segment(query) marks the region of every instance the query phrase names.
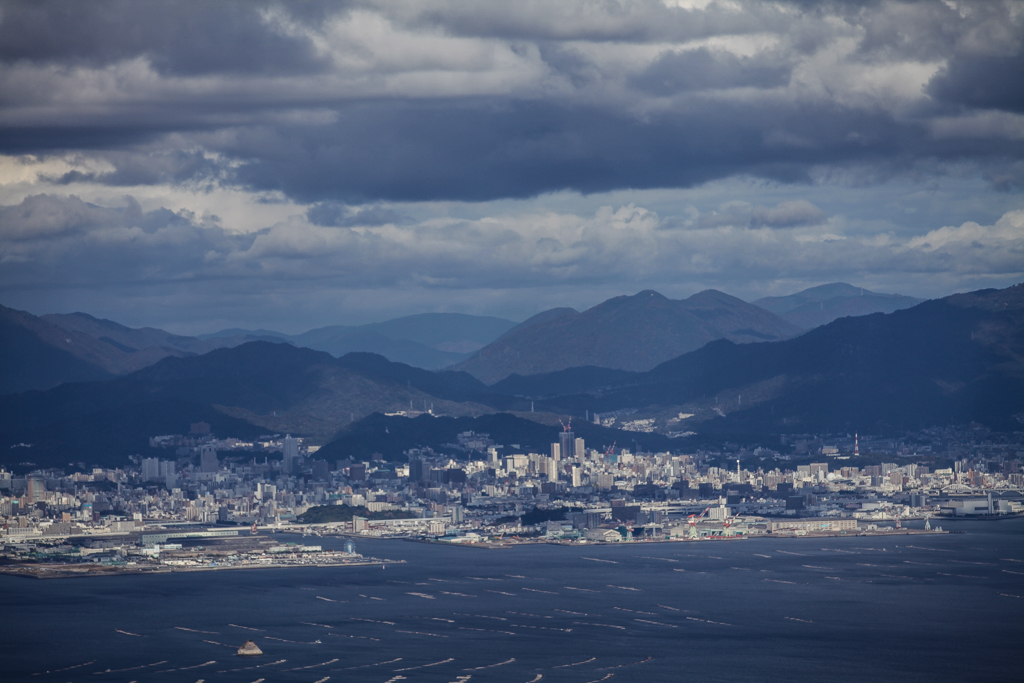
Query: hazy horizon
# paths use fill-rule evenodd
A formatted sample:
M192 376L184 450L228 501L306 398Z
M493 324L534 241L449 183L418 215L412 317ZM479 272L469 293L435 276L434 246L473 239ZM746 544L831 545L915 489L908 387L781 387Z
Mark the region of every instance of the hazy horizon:
M466 313L460 310L441 310L415 311L401 315L375 318L338 320L324 320L317 323L297 327L275 326L271 323L256 321L249 324L235 324L209 329L201 322L177 324L162 324L158 321L132 325L128 327L151 327L186 336L200 336L214 334L233 329L256 331L275 332L292 336L323 327L342 326L356 327L422 315L451 313L503 319L518 324L532 316L550 309L544 308L524 316L514 318L483 312ZM99 319L105 319L121 324L127 324L124 320L95 314L85 310L28 310L32 315L65 314L83 313ZM810 288L834 284L852 284L850 283L827 282L814 285L799 290L763 296L786 296L798 293ZM570 307L582 312L609 299L602 300L577 306L561 305L557 307ZM863 287L864 291L870 291L875 294L881 294L911 296L902 292L879 292ZM645 289L611 296L634 296ZM675 299L685 299L699 291L677 297L668 297ZM751 304L763 297L755 297L743 300ZM949 292L933 299L961 292ZM917 297L925 300L929 297ZM0 305L6 305L3 301Z

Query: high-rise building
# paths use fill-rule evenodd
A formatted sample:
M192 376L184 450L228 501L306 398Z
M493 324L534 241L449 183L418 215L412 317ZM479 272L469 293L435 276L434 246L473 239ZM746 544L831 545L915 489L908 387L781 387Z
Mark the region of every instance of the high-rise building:
M424 482L429 474L429 468L426 467L424 461L420 458L413 458L409 460L409 475L410 483Z
M585 459L585 443L583 438L576 438L574 444L574 457L578 459Z
M330 479L330 471L328 461L318 459L313 461L313 474L316 480L323 481Z
M200 449L200 468L203 473L216 473L219 469L219 463L216 450L212 444L203 444Z
M31 506L46 500L46 492L45 479L38 476L30 476L27 480L27 486L26 499L27 505Z
M298 458L298 450L299 440L288 435L286 435L283 441L283 462L282 469L284 474L291 474L295 471L296 462Z
M563 430L559 435L560 454L562 458L567 459L574 457L575 449L575 440L574 433L571 431Z
M156 458L144 458L141 463L141 476L143 481L154 481L160 478L160 461Z
M559 443L551 443L551 458L557 463L561 458L561 448Z
M257 486L257 497L263 502L273 501L276 496L276 486L274 485L260 482Z
M544 464L544 474L546 474L548 482L558 482L558 460L555 458L546 458ZM557 448L557 444L553 444L553 448Z

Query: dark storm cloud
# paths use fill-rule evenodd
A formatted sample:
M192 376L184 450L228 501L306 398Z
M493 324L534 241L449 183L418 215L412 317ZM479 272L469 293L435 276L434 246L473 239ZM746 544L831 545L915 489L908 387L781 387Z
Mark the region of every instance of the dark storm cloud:
M233 157L253 159L237 168L235 179L257 191L277 190L306 203L329 197L343 201L459 199L484 200L500 197L526 197L562 188L590 194L622 188L688 187L721 177L745 173L784 182L808 182L808 172L816 165L870 163L897 169L924 157L952 160L962 159L966 152L958 141L934 141L914 122L899 122L885 112L848 109L829 104L775 107L753 116L744 104L718 103L650 115L644 120L598 107L568 106L542 102L496 103L417 102L401 104L366 104L345 109L337 123L315 127L285 127L240 131L224 151ZM1001 158L1011 153L1024 154L1022 141L981 140L970 143L971 155ZM389 131L383 138L373 132L382 129Z
M940 101L982 109L997 109L1024 114L1024 53L1007 56L968 56L954 58L946 68L929 83L929 93Z
M1012 193L1024 189L1024 0L807 2L611 0L493 2L372 0L346 2L0 1L0 291L45 312L53 301L118 301L185 321L212 301L225 326L302 314L311 328L348 306L379 316L437 309L439 301L457 301L477 313L501 298L554 306L573 288L591 298L668 285L679 295L712 286L735 292L844 279L880 289L894 281L931 294L1020 279L1024 213Z
M788 22L780 6L759 2L745 3L744 12L737 12L724 3L711 3L699 10L668 6L660 0L638 0L634 2L617 2L613 0L566 0L562 2L472 3L442 1L422 3L417 11L398 15L410 25L439 27L456 35L467 36L485 36L516 40L626 42L684 41L725 34L745 34L784 28Z
M763 58L741 58L727 52L700 48L679 53L669 52L664 54L642 73L632 80L633 84L640 89L654 94L665 95L687 90L721 89L739 87L769 88L783 85L788 81L792 66L787 64L772 65Z
M881 179L902 168L939 176L945 164L970 164L998 187L1016 187L1007 169L1024 154L1021 122L968 117L991 109L1022 110L1022 13L1013 2L712 2L694 9L668 7L664 2L462 3L439 0L413 3L137 2L4 2L0 32L0 152L45 155L75 151L96 156L107 171L71 169L56 181L120 186L203 183L279 192L300 203L451 199L475 201L570 190L588 193L635 188L685 187L736 175L805 183L815 170L860 165ZM938 136L930 125L939 117L964 117ZM322 206L310 218L342 224L351 217L324 217Z
M326 65L318 56L308 38L283 35L262 19L259 13L273 8L276 3L253 0L219 0L215 2L184 2L169 0L90 0L86 2L71 0L25 0L3 3L0 25L0 60L9 63L24 61L65 66L104 66L123 60L146 56L158 72L171 75L193 75L223 73L304 73L323 70Z

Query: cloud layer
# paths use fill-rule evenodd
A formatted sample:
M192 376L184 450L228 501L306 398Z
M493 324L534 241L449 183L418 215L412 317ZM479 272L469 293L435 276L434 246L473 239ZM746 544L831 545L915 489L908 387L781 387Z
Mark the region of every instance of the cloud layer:
M216 3L34 0L0 2L0 281L5 303L42 311L81 308L151 324L207 323L308 325L442 308L525 316L546 305L589 305L604 297L652 286L680 296L710 285L751 297L839 279L923 296L1020 279L1024 164L1024 1L654 0L477 3L454 0L317 2L227 1Z
M590 291L590 301L621 293L621 287L699 287L701 283L728 288L739 272L757 282L784 280L796 272L814 282L847 279L904 287L914 277L942 278L953 288L963 280L983 285L1024 277L1024 211L1008 212L991 226L974 223L945 227L905 240L890 237L845 235L843 222L804 200L764 207L732 203L706 215L695 211L685 218L662 219L656 212L634 205L600 207L589 216L554 212L499 215L472 220L451 218L399 223L383 220L388 210L375 207L348 211L348 216L375 215L375 220L352 220L352 226L320 225L299 215L251 233L235 233L187 212L143 211L134 200L118 208L99 207L72 196L39 195L0 209L0 289L27 297L80 290L121 302L136 296L192 302L201 297L217 318L230 319L230 308L259 313L266 319L283 319L296 299L358 293L365 315L375 307L410 313L425 295L461 303L510 310L510 300L545 292L553 306L570 291Z
M868 164L895 171L915 161L968 162L981 167L1020 159L1024 150L1023 10L1021 2L749 2L503 3L418 2L282 3L98 2L88 3L6 2L0 27L0 151L39 154L75 149L103 158L111 168L88 179L116 186L215 179L258 191L279 191L301 202L444 199L471 200L531 196L556 190L599 192L622 188L685 187L736 174L804 182L815 167ZM1018 187L1021 179L1002 172L1005 187Z

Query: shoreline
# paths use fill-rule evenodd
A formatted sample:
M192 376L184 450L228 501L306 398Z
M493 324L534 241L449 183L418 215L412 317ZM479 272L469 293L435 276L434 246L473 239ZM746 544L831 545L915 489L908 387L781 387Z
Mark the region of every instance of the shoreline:
M152 566L130 566L82 564L12 564L0 566L0 575L43 580L69 578L156 575L237 570L361 567L406 564L406 560L368 558L355 562L246 564L207 566L158 565ZM804 534L761 534L754 536L740 536L647 540L612 542L593 541L582 544L552 539L491 543L449 543L433 539L406 537L396 538L358 537L364 540L387 541L404 541L436 546L490 550L508 549L525 546L555 546L568 548L607 547L636 547L642 545L688 543L707 543L758 540L834 538L885 538L899 536L947 535L953 533L967 533L962 531L910 529L900 529L886 532L864 531L850 534L839 532L812 532Z
M58 564L28 564L0 566L0 576L4 575L44 580L50 579L101 577L137 575L162 575L176 573L189 573L237 570L324 568L351 567L361 567L393 564L405 564L406 560L395 560L370 558L363 561L342 563L276 564L256 564L213 566L181 566L159 565L148 567L125 567L114 565Z

